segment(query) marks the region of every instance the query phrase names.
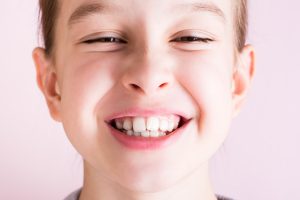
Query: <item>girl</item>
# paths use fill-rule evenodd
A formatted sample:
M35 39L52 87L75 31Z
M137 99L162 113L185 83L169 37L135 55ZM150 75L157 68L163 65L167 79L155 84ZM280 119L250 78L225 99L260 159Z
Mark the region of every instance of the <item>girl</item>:
M84 159L84 186L65 199L72 200L160 200L165 199L214 200L223 198L214 194L208 173L208 164L209 160L225 140L231 120L239 112L254 73L254 49L249 45L245 45L247 18L246 0L225 0L221 1L207 0L96 0L40 0L42 30L45 46L36 48L33 53L37 74L37 83L44 95L52 118L62 123L69 140Z

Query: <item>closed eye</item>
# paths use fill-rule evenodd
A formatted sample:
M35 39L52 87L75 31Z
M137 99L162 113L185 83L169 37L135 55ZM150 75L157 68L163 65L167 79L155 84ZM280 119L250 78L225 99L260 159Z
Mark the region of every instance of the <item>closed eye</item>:
M215 40L208 38L204 38L192 36L182 36L184 37L179 37L172 40L170 41L173 42L181 42L185 43L200 42L207 43L212 42Z
M127 41L124 40L119 38L113 37L98 37L100 38L96 38L83 41L83 43L89 44L96 43L125 43L126 45Z

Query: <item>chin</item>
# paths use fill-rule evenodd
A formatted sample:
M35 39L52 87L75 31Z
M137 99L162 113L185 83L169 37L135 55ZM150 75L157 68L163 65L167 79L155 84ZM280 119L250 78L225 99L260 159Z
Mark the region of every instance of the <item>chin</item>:
M183 171L173 170L173 171L168 168L159 168L161 169L143 170L130 170L130 174L127 170L126 174L123 170L122 176L117 178L120 180L118 181L120 185L130 191L133 191L139 193L153 193L165 190L178 183L181 179L187 175L188 174Z

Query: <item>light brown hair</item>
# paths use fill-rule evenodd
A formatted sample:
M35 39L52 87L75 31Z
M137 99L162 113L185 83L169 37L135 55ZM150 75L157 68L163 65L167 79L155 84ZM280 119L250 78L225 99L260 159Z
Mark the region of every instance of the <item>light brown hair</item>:
M56 23L59 11L59 5L58 0L39 0L40 14L40 21L42 29L43 40L46 53L48 56L53 54L54 45L55 37L55 33ZM244 45L245 45L248 25L248 11L247 0L234 0L234 32L236 49L239 53L243 49Z

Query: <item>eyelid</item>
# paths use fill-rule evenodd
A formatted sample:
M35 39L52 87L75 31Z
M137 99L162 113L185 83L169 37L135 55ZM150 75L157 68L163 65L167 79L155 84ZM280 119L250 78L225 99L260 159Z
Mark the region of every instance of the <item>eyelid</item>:
M121 38L109 36L105 36L103 37L99 37L88 39L83 41L82 43L90 44L99 42L102 43L121 43L126 44L127 42ZM116 41L100 41L102 40L106 40L108 39L113 39Z
M174 39L169 42L180 42L185 43L200 42L207 43L215 41L214 39L203 37L199 37L191 35L186 35L188 36L181 36ZM184 38L187 40L181 40L179 39L183 39ZM192 39L193 40L188 40L188 39Z
M121 40L127 43L127 41L124 36L125 35L115 31L101 31L103 32L98 32L90 34L86 36L85 36L78 40L78 43L83 43L90 40L95 40L103 38L115 38L119 40Z
M177 38L188 37L193 37L201 39L201 38L204 39L212 41L216 41L216 36L208 32L201 30L190 29L186 29L178 32L172 35L172 38L171 36L170 41L175 41L173 40Z

